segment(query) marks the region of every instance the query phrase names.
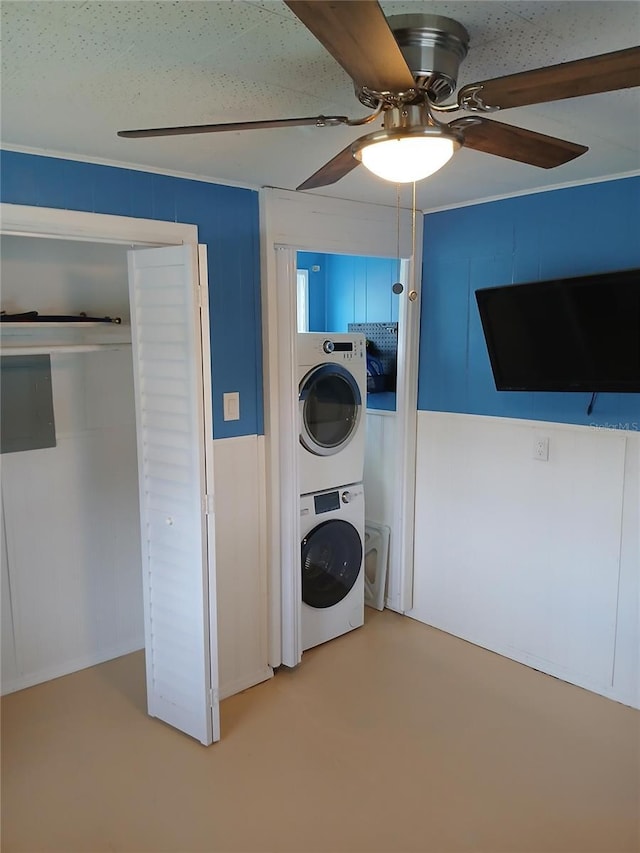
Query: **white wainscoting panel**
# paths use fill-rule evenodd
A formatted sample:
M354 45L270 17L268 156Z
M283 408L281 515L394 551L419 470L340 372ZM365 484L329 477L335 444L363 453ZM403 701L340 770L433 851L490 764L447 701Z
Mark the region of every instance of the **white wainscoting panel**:
M0 596L0 604L1 608L0 619L1 637L0 635L1 669L3 683L11 683L15 681L18 673L17 667L11 599L6 544L4 514L4 501L2 500L0 519L0 575L1 579Z
M637 630L632 604L625 603L625 612L618 608L619 585L624 574L626 591L637 599L637 533L638 501L637 478L629 474L630 455L637 460L637 449L627 454L627 442L638 438L622 431L442 413L419 412L418 421L414 609L408 614L422 621L554 675L624 701L633 699L633 684L614 683L614 661L618 655L628 678L635 655L628 645ZM534 459L534 445L538 437L549 438L549 461Z
M3 455L2 489L6 531L8 572L17 664L13 679L3 669L3 692L10 692L132 651L144 646L135 422L130 350L52 356L52 380L57 447Z
M394 506L396 479L396 451L395 447L397 418L395 413L380 413L374 410L368 410L366 414L366 439L364 472L365 510L366 520L388 526L391 532L389 539L393 540L395 523ZM394 609L399 609L400 588L400 571L393 559L393 551L390 547L389 552L387 605Z
M627 438L621 545L621 557L614 672L613 695L627 704L640 708L640 424L635 424L635 430L627 433Z
M381 414L372 409L366 412L366 439L364 472L365 510L367 520L391 526L393 522L395 476L395 455L394 450L396 427L396 413Z
M216 564L218 613L218 641L220 697L225 698L271 677L274 672L268 664L268 644L267 621L268 616L266 527L264 497L264 438L259 435L213 440L215 496Z

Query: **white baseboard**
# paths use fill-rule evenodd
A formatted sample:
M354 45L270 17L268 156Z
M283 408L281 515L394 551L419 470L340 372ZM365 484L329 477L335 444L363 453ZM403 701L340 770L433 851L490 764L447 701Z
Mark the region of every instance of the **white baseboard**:
M450 630L446 626L428 623L409 610L405 615L431 627L449 634L477 646L548 675L573 685L590 691L633 708L640 709L640 696L628 691L617 689L613 686L597 683L580 673L570 670L552 662L510 647L486 642L479 638Z

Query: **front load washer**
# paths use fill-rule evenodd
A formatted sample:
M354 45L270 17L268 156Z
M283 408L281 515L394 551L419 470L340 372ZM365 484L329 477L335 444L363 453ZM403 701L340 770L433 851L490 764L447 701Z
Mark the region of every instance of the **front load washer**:
M364 548L365 526L364 493L362 483L306 495L300 497L300 522L302 601L301 621L302 649L306 650L361 626L364 621Z
M298 333L297 344L299 423L300 495L362 481L364 468L366 392L366 352L364 335L357 333L341 334L313 333Z

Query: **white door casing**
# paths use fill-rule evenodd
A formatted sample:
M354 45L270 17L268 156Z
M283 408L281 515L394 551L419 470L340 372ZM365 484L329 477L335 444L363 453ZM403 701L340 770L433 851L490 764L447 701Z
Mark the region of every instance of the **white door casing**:
M210 585L214 586L213 548L208 549L202 349L197 249L194 245L130 251L129 276L138 447L148 712L207 744L219 737L217 665L210 641L210 611L215 612L215 594L210 601Z
M301 617L301 578L299 569L300 549L299 539L298 480L298 396L290 390L297 391L296 355L295 350L297 323L297 286L292 288L291 283L296 277L296 251L290 248L279 246L276 250L276 273L278 284L278 305L279 323L284 327L295 330L293 335L288 335L283 332L279 335L278 360L278 383L282 391L277 399L279 424L286 425L278 431L279 476L278 481L279 495L278 500L281 507L293 508L293 512L281 511L279 519L283 566L293 566L295 571L283 571L281 578L282 648L282 663L288 666L298 665L302 654ZM294 425L294 432L289 427L290 423Z
M211 340L209 308L207 245L198 244L198 295L199 305L202 378L200 391L202 396L204 432L202 449L204 454L205 474L204 510L206 515L206 534L207 552L206 575L208 582L209 663L210 667L209 695L211 700L212 724L212 736L214 742L220 740L220 715L219 710L220 688L218 609L218 585L216 555L216 518L214 508L214 495L213 408L211 364Z

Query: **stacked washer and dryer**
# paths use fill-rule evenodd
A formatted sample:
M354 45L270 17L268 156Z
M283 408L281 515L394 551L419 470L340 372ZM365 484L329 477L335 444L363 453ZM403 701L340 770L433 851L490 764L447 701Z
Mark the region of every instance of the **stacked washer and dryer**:
M363 625L364 620L364 552L365 520L363 480L365 445L366 374L365 335L355 334L311 333L298 333L297 345L298 383L299 392L300 518L302 591L301 633L303 651Z

